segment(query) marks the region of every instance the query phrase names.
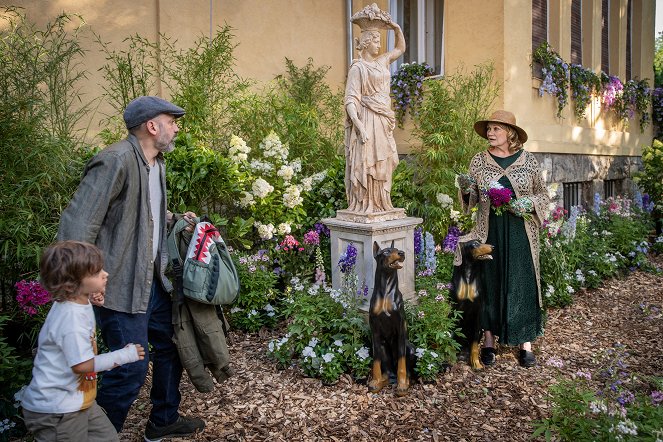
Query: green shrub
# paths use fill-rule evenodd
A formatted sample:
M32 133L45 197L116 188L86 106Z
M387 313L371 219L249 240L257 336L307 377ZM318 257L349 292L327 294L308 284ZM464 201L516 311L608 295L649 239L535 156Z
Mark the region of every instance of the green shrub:
M6 441L10 440L14 437L21 436L24 429L21 424L22 420L18 414L18 409L14 395L29 382L31 375L32 359L19 359L17 350L8 344L4 335L4 328L9 317L4 315L0 315L0 421L8 420L2 423L2 430L0 430L0 441Z
M457 353L461 348L453 337L461 331L456 327L461 314L452 308L449 297L449 283L440 281L436 276L417 278L417 303L406 303L406 310L409 340L416 349L418 359L415 370L419 376L426 380L432 379L447 366L455 362Z
M472 156L486 147L486 142L474 132L473 125L490 111L499 90L494 78L494 68L490 65L479 65L471 73L465 73L463 69L440 80L426 80L424 99L419 109L418 117L414 119L415 125L414 133L422 143L414 151L414 158L402 168L412 166L412 189L397 189L398 192L404 192L409 198L405 201L398 200L411 216L418 216L424 219L424 230L432 232L438 242L442 241L451 222L451 206L440 203L438 195L445 195L453 197L457 194L454 184L456 174L467 169Z
M236 98L231 105L230 124L236 134L245 140L250 145L257 145L272 132L278 133L283 143L288 145L292 158L300 158L302 165L302 172L308 175L324 170L335 161L337 155L342 152L343 140L343 124L344 112L342 91L333 92L324 79L330 67L314 67L313 62L310 58L305 66L299 68L290 60L286 58L286 73L276 78L275 82L258 92L246 93Z
M255 254L232 254L237 269L240 281L240 293L229 312L229 318L231 325L245 331L255 332L264 326L274 326L278 319L278 307L277 303L278 293L276 286L278 279L272 268L272 260L267 253L259 252Z
M78 32L82 23L78 17L63 14L40 29L27 22L25 16L14 9L4 8L2 18L4 26L0 26L0 151L3 162L2 178L0 182L0 278L7 287L17 280L37 274L40 251L55 239L61 211L68 203L76 187L84 163L91 153L80 146L83 134L75 129L89 108L79 90L79 84L86 74L81 65L84 53L79 44Z

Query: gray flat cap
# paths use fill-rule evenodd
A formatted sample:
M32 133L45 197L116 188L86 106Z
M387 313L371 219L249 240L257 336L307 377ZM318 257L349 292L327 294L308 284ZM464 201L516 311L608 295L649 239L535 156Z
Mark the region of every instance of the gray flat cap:
M127 130L135 127L155 117L160 114L168 114L178 117L184 116L185 110L166 100L155 96L141 96L131 101L127 106L123 115Z

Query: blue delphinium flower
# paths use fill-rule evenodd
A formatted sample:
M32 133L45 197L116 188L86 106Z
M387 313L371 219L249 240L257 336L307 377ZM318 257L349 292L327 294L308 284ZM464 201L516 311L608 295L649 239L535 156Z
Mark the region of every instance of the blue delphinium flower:
M429 232L426 232L424 236L425 240L425 245L424 249L425 257L425 261L424 261L426 269L430 269L434 273L437 265L435 251L435 243L433 235Z
M641 195L640 191L636 191L633 199L635 206L640 210L644 209L643 208L643 202L642 193Z
M600 212L601 198L599 194L600 193L595 193L594 197L593 206L594 213L599 216Z
M343 273L347 273L353 270L356 263L357 250L353 243L349 243L346 249L346 253L341 254L338 264L341 272Z

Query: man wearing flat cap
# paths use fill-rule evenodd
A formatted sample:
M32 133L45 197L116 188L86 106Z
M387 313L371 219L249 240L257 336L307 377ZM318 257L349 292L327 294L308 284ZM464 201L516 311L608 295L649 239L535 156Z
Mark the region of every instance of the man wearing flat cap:
M149 358L153 363L151 396L152 409L145 431L145 440L159 440L164 437L183 436L205 428L202 420L180 416L178 410L180 399L179 386L182 368L176 348L173 343L172 310L169 293L173 287L164 274L167 263L166 224L172 216L166 209L166 186L163 153L174 150L174 141L178 132L177 119L186 113L183 109L159 97L141 96L128 103L123 116L129 133L127 138L102 150L86 166L81 182L68 207L62 212L57 240L79 240L95 244L103 251L106 270L109 274L103 306L95 306L96 319L104 341L110 350L120 349L131 343L152 346L150 356L137 363L124 365L104 373L96 400L105 411L119 433L122 429L125 419L145 380ZM196 216L188 211L183 217L191 219Z

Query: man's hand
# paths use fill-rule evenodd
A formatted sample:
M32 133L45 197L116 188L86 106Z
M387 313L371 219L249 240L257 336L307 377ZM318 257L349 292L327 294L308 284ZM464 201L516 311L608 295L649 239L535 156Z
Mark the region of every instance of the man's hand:
M185 230L189 232L193 232L194 229L196 224L195 219L197 217L195 213L188 211L183 214L183 218L189 225Z

